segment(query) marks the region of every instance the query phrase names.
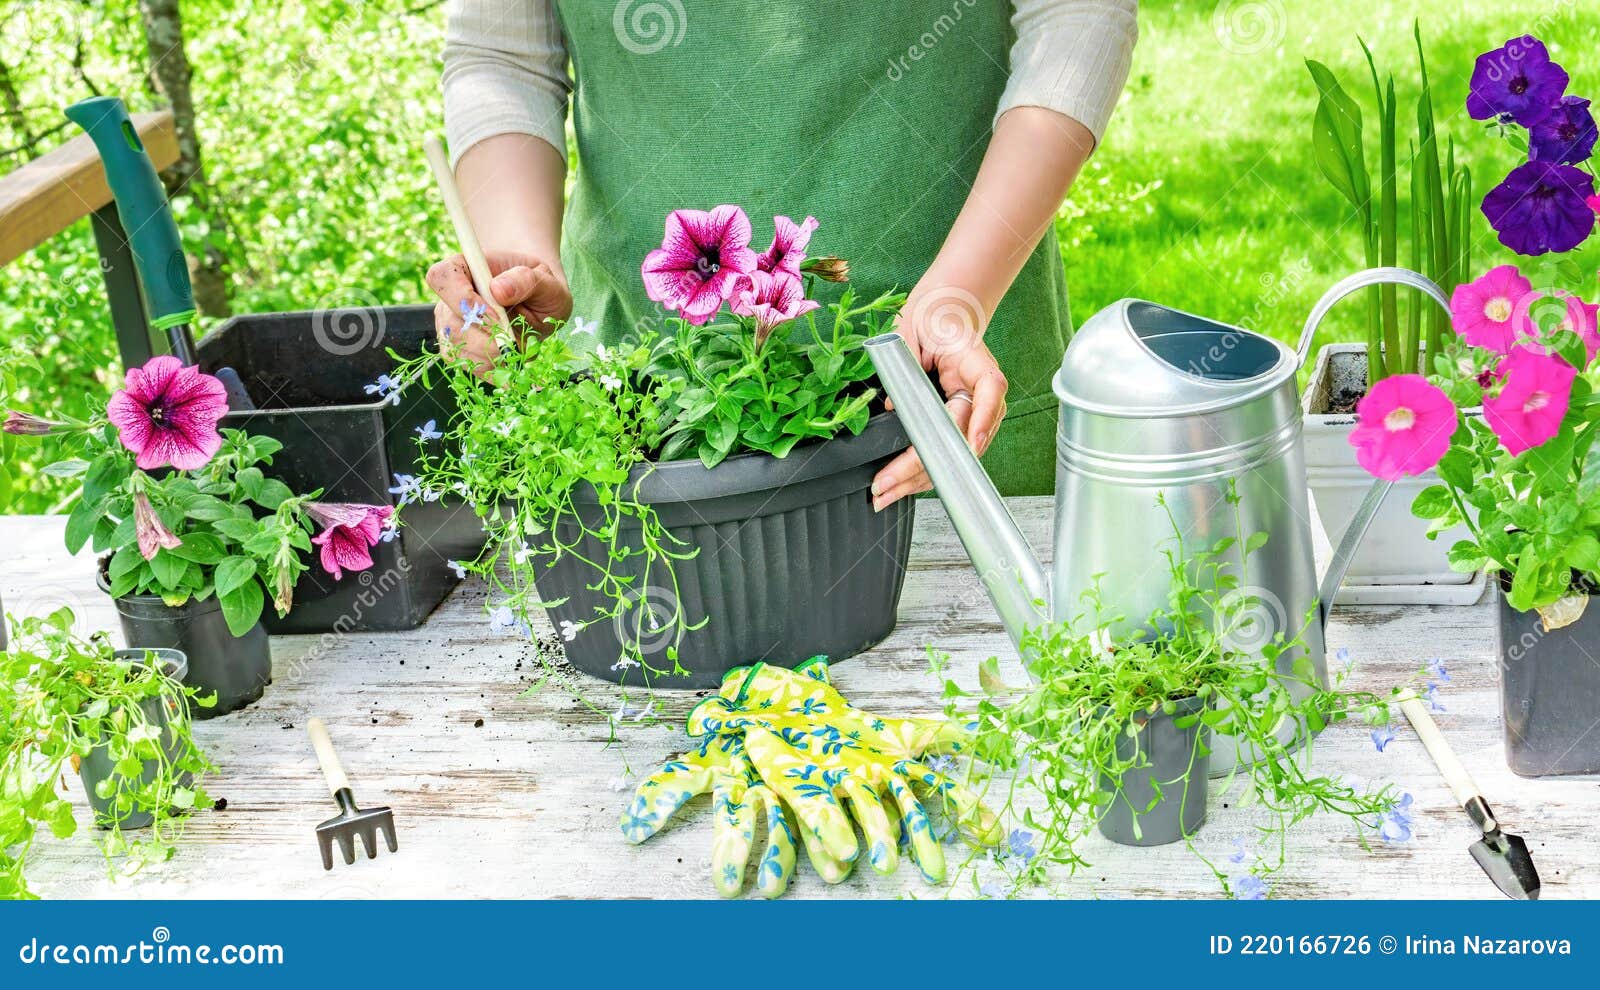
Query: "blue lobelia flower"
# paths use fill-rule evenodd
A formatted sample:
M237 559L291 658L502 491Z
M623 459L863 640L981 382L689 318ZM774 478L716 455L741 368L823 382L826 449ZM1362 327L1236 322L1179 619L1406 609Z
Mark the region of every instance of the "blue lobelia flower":
M1529 128L1529 159L1577 165L1589 159L1593 152L1599 133L1587 99L1570 95L1564 97L1542 117Z
M1022 829L1012 829L1007 836L1007 846L1004 857L1021 859L1024 864L1029 863L1037 855L1037 851L1033 844L1034 834Z
M424 424L416 428L415 432L425 441L430 441L442 438L444 434L438 430L436 420L430 419Z
M985 898L996 899L1004 899L1006 896L1005 886L997 881L987 881L980 886L978 891L979 895Z
M1427 669L1431 677L1435 680L1441 683L1449 683L1452 679L1448 672L1447 668L1441 658L1435 658L1428 661L1427 665Z
M1238 837L1233 840L1234 851L1227 858L1228 862L1236 865L1244 863L1248 856L1246 839L1242 837Z
M392 404L398 405L401 398L401 383L388 374L380 374L376 381L364 386L364 392L368 395L373 395L390 400Z
M1378 752L1384 752L1388 744L1395 738L1395 734L1389 726L1381 726L1371 730L1371 738L1375 747Z
M1261 878L1253 875L1248 875L1235 879L1234 886L1236 899L1245 900L1265 900L1269 889Z
M1531 35L1524 35L1478 57L1470 81L1466 107L1472 119L1508 118L1526 127L1535 123L1562 97L1569 80L1567 72L1551 59L1544 43Z
M1481 209L1503 245L1524 256L1536 256L1551 252L1562 253L1577 247L1593 232L1596 216L1585 200L1595 194L1594 177L1573 166L1547 161L1529 161L1517 167L1497 186L1484 196Z
M388 493L396 496L400 505L405 505L415 501L422 495L422 487L418 479L413 475L396 473L394 477L396 485L387 489Z
M957 766L955 758L947 754L935 754L927 757L923 761L925 766L935 773L947 775L956 772Z
M1428 703L1430 711L1435 712L1446 712L1447 709L1438 698L1439 686L1436 682L1430 681L1424 693L1424 698Z
M1410 840L1412 836L1412 818L1409 810L1412 804L1412 796L1408 793L1404 793L1380 816L1379 835L1384 841L1392 843L1402 843Z
M463 329L470 327L483 325L483 320L487 307L485 303L479 302L475 304L463 299L460 304L460 310L464 323Z

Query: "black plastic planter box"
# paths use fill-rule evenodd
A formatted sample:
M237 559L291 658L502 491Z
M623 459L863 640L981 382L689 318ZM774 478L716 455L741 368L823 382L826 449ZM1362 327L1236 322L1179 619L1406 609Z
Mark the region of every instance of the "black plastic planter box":
M413 306L295 312L232 317L200 342L200 364L209 372L228 365L239 371L258 409L226 415L221 425L275 438L284 444L268 472L297 492L322 489L324 501L394 505L395 475L414 473L417 428L431 420L443 427L456 407L448 387L436 380L432 389L408 382L398 403L365 393L365 388L394 367L388 349L410 357L434 340L432 306ZM458 582L446 561L475 558L485 538L474 511L457 500L408 505L398 537L373 549L374 567L336 582L314 563L295 587L293 610L281 620L269 607L265 621L271 634L400 630L418 627Z
M1592 594L1580 618L1568 625L1547 632L1538 611L1518 612L1508 604L1503 583L1497 606L1501 696L1507 762L1520 777L1545 777L1600 773L1600 602Z
M869 485L878 470L909 443L893 413L875 415L861 435L796 447L785 459L759 454L735 455L709 471L697 460L674 461L636 469L629 490L640 503L650 505L673 536L700 551L694 558L675 562L677 596L689 621L708 620L702 628L685 633L679 645L679 663L690 675L645 677L644 672L618 663L635 644L652 668L671 671L672 633L636 635L632 608L622 622L599 622L580 630L565 646L567 658L577 669L608 680L664 688L715 688L729 668L760 661L789 668L818 654L839 661L880 643L893 630L911 545L916 500L903 499L880 513L873 511ZM568 599L551 609L553 622L580 624L605 604L590 588L593 568L568 554L537 574L536 585L544 600ZM558 536L589 561L605 559L608 546L569 523L558 527ZM657 596L673 594L657 574L649 588L637 557L617 564L655 610ZM638 528L625 523L619 542L637 546Z

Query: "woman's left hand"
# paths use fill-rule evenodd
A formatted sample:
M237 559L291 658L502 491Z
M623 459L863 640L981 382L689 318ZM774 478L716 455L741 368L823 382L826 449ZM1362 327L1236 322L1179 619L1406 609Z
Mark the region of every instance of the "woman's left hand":
M988 320L981 303L972 293L952 285L929 285L925 278L908 298L895 327L923 368L935 372L949 411L971 447L980 457L986 452L1006 412L1007 379L982 339ZM879 511L901 498L932 489L932 483L915 450L909 448L878 472L872 486L874 511Z

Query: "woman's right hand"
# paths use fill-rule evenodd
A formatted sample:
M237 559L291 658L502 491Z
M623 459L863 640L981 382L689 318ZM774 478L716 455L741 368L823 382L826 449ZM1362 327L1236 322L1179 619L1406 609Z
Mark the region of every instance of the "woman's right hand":
M513 321L520 317L541 336L550 331L547 321L569 319L574 304L563 272L535 256L514 252L485 252L492 277L490 293ZM480 374L487 372L498 352L492 336L481 326L464 327L463 303L471 309L487 302L475 291L464 256L457 254L431 266L425 280L440 299L435 308L436 329L442 345L471 359ZM495 320L492 309L484 313L485 324Z

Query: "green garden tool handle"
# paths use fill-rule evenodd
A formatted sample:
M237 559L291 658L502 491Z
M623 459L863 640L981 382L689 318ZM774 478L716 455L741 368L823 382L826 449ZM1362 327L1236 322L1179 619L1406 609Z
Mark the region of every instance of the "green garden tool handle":
M195 316L194 300L178 229L169 208L164 188L121 99L111 95L86 99L67 108L64 114L86 132L98 149L121 222L129 242L153 326L165 332L192 322ZM194 363L194 354L176 354L187 363ZM170 334L177 349L180 335Z

